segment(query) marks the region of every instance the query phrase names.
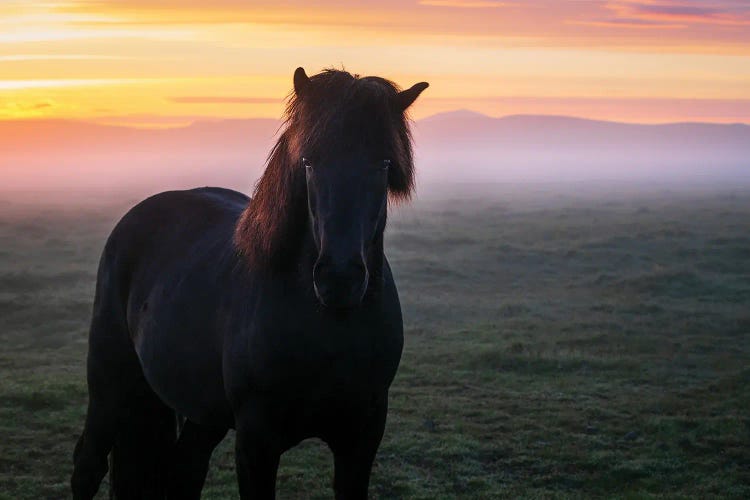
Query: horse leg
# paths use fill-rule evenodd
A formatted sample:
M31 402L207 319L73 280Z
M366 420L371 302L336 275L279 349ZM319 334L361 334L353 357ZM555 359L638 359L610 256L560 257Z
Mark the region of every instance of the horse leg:
M167 499L184 500L199 500L205 481L211 455L215 447L221 442L228 432L227 428L198 425L188 420L186 420L172 453L167 494Z
M177 419L174 411L162 402L144 379L140 378L130 394L118 425L117 435L110 454L110 498L117 500L164 500L166 494L168 466L177 437Z
M256 410L251 415L236 419L237 427L235 455L240 497L243 500L262 500L275 498L275 490L276 478L280 457L282 451L280 446L274 442L271 431L271 425L267 419L262 418L261 412Z
M89 403L84 429L76 445L74 452L74 469L71 479L71 487L74 500L88 500L93 498L98 490L101 482L108 470L107 457L115 438L119 406L115 401L108 401L94 401Z
M119 421L133 385L142 375L135 353L127 338L127 334L106 314L98 314L96 312L90 333L87 372L89 395L88 408L83 432L76 445L74 453L74 469L71 479L71 486L74 500L87 500L93 498L108 470L107 457L116 439Z
M370 475L375 456L383 435L387 412L387 396L377 403L368 416L358 422L360 425L351 426L350 430L338 433L333 439L329 439L329 445L334 454L334 484L335 496L337 500L367 499Z

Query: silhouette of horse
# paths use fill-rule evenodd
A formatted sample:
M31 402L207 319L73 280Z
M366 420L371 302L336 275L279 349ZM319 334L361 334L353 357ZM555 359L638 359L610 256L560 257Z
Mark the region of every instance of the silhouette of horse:
M286 125L270 155L252 200L237 192L213 187L155 194L131 209L115 227L105 246L99 265L87 363L89 398L85 427L75 449L71 483L74 499L92 499L107 471L110 451L110 488L114 498L200 498L211 452L231 427L236 429L236 466L241 498L273 498L280 454L309 437L324 439L334 454L336 498L366 498L372 463L383 434L390 386L399 364L403 344L402 317L396 287L382 247L388 199L407 200L415 186L411 142L405 111L429 84L421 82L404 91L388 80L329 69L311 77L298 67L286 112Z

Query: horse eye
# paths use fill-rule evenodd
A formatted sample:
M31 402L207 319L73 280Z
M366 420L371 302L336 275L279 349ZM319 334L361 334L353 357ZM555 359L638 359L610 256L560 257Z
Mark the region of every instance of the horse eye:
M383 160L383 167L384 169L388 169L391 165L392 161L390 159L387 159Z
M302 160L302 165L306 168L312 168L312 164L311 163L307 158L303 157Z

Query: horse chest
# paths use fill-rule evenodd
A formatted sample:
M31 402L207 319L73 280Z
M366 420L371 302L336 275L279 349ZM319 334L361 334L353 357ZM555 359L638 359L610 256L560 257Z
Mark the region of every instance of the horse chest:
M257 335L251 345L250 355L254 381L269 390L287 393L295 397L320 398L338 394L342 395L381 390L387 388L395 373L400 358L402 341L400 329L392 327L382 318L368 316L361 318L338 319L334 321L313 321L285 322L269 326Z

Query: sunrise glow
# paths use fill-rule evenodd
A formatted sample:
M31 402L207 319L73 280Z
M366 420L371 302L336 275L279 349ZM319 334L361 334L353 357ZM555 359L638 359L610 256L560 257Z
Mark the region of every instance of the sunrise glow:
M431 83L430 93L412 110L415 118L462 108L497 116L520 113L556 114L647 123L679 121L750 122L750 4L743 0L713 0L702 2L682 0L541 1L537 2L456 0L347 2L331 0L311 5L301 1L275 2L219 1L72 0L56 2L4 1L0 5L0 119L59 118L153 126L180 124L203 118L279 117L295 66L305 66L310 73L334 65L357 73L384 75L405 86L424 79Z

